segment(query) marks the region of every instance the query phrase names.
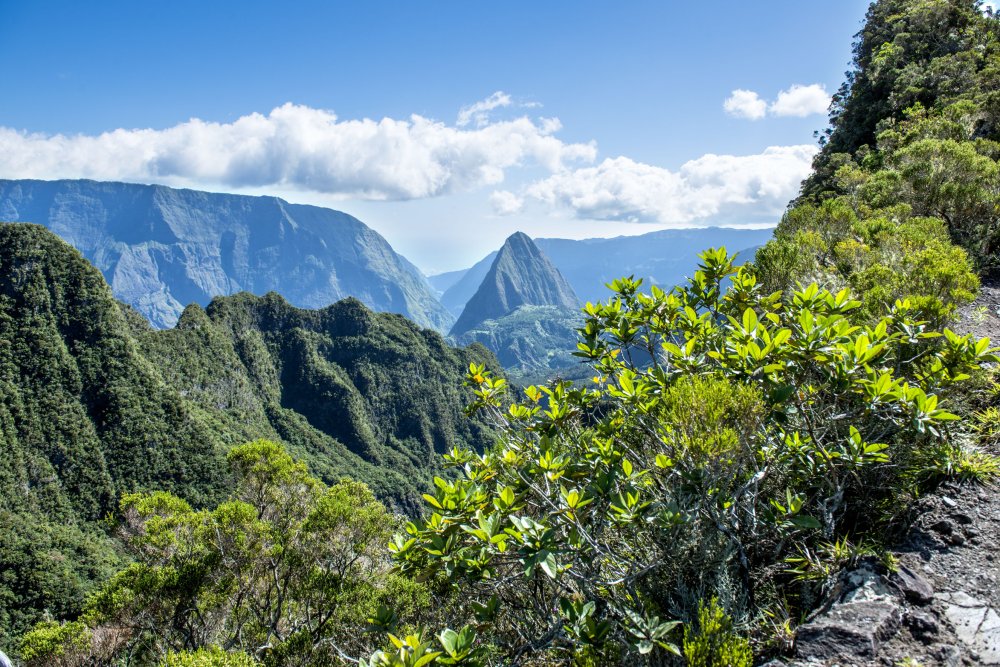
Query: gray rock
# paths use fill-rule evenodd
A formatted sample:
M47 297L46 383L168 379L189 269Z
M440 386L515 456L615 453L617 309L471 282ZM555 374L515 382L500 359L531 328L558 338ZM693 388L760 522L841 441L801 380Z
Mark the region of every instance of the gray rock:
M900 608L890 600L880 601L862 601L836 605L822 616L800 627L796 636L796 654L808 660L832 661L843 657L871 659L875 657L881 642L890 637L899 628L902 614Z
M944 520L939 520L930 526L930 530L944 536L950 536L955 532L956 528L955 524L946 519Z
M520 306L554 306L571 309L579 308L579 300L570 285L554 265L525 233L517 232L507 239L497 255L475 294L469 299L451 331L451 336L460 336L482 322L508 315Z
M905 565L901 565L890 576L890 580L908 600L917 604L927 604L933 599L934 591L933 586L922 576Z
M922 610L913 609L908 611L904 617L904 623L910 630L913 635L925 641L939 633L940 627L938 620L934 615Z
M1000 614L986 603L963 592L940 594L935 596L945 604L944 614L959 639L970 651L978 654L981 665L1000 665Z
M958 647L948 644L939 644L934 649L935 656L943 667L957 667L962 664L962 652Z
M962 512L958 512L951 514L951 518L959 524L962 525L968 525L973 524L974 520L969 514Z

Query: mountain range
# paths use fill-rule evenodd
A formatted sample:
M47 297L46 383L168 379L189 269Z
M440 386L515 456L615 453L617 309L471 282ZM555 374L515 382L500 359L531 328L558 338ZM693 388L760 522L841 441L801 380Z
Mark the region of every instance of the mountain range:
M103 274L119 299L134 307L160 329L174 325L188 303L208 304L212 297L246 291L261 295L274 290L298 307L320 308L351 295L376 310L400 313L421 325L445 332L455 319L437 300L425 278L415 266L398 254L381 235L346 213L318 207L292 204L278 198L217 194L159 186L74 180L48 181L25 180L0 180L0 221L42 223L83 253Z
M552 238L532 239L519 232L470 268L426 278L379 234L354 217L336 210L292 204L278 198L217 194L159 186L74 180L0 180L0 221L34 222L45 226L79 250L102 273L117 299L128 304L159 330L175 326L188 304L209 305L213 298L243 292L263 295L275 291L295 307L322 308L350 296L374 310L401 314L421 326L449 333L457 344L481 343L496 353L506 369L518 372L548 372L570 361L565 350L573 349L581 302L607 299L606 283L622 275L632 275L668 289L693 271L696 252L713 245L747 249L743 258L771 236L771 231L718 228L657 231L637 236L575 240Z
M694 271L697 254L706 248L724 246L739 253L740 261L751 261L756 248L767 242L772 236L772 229L744 229L710 227L706 228L656 231L640 235L578 240L554 238L537 238L532 240L569 283L582 302L604 301L609 296L605 284L625 275L643 278L646 284L669 288L684 281ZM455 317L459 317L464 307L483 281L497 253L495 250L467 269L430 276L428 280L439 293L439 300Z

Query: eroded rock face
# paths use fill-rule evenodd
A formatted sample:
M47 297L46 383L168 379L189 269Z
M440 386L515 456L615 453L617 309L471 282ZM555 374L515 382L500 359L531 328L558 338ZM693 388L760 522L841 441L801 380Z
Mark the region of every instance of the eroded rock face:
M117 298L135 307L160 329L173 326L188 303L208 304L211 298L246 291L261 295L274 290L298 307L321 308L352 295L374 310L400 313L421 325L445 332L455 319L435 298L428 283L416 267L395 252L384 238L351 215L330 209L292 204L277 198L218 194L147 185L76 180L52 181L0 180L0 221L42 223L73 246L102 271Z
M985 601L972 597L963 591L943 593L937 596L944 606L944 615L960 641L975 652L982 664L1000 664L1000 614Z
M817 619L800 627L796 639L797 654L806 660L830 662L835 662L842 658L857 658L874 659L883 641L892 636L901 625L902 609L891 600L881 601L859 601L835 605L830 611Z

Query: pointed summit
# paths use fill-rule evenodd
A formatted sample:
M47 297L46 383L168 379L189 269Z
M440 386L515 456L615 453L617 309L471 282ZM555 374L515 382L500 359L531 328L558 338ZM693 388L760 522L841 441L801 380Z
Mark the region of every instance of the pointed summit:
M571 286L552 263L529 237L522 232L517 232L507 239L497 255L477 291L468 302L451 331L451 335L460 335L485 320L498 318L508 314L523 305L577 308L579 301Z

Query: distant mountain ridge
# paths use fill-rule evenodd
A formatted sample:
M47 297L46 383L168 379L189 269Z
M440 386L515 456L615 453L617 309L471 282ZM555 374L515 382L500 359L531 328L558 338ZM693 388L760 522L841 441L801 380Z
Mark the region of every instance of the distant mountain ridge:
M577 308L579 300L570 285L554 265L526 234L518 232L508 238L496 256L474 295L470 299L450 332L452 336L459 336L483 321L500 318L511 313L520 306L552 306L564 308Z
M726 246L731 252L739 252L739 262L753 261L754 250L771 239L773 229L741 229L708 227L699 229L664 230L640 235L577 240L553 238L537 238L533 240L567 280L581 301L603 301L609 296L605 284L617 278L632 275L644 279L646 283L668 288L681 283L692 274L697 263L697 254L710 247ZM496 255L494 251L468 269L450 272L428 278L442 294L439 298L443 305L457 317L480 284Z
M278 198L219 194L157 186L77 180L48 181L26 180L0 180L0 222L33 222L44 225L81 251L104 275L119 299L133 306L160 329L174 325L187 303L208 304L212 297L248 291L259 295L276 290L297 307L320 308L352 295L375 310L402 313L420 325L445 332L455 319L437 300L425 278L415 266L393 250L384 238L351 215L330 209L292 204Z
M551 260L570 283L581 300L594 302L606 300L610 294L604 285L617 278L632 275L645 280L647 290L651 283L669 289L694 273L698 261L697 255L707 248L725 246L731 252L748 250L767 242L773 234L773 229L743 229L711 227L695 229L662 230L635 236L625 236L579 240L544 238L535 239L535 243ZM748 261L742 255L739 261Z

